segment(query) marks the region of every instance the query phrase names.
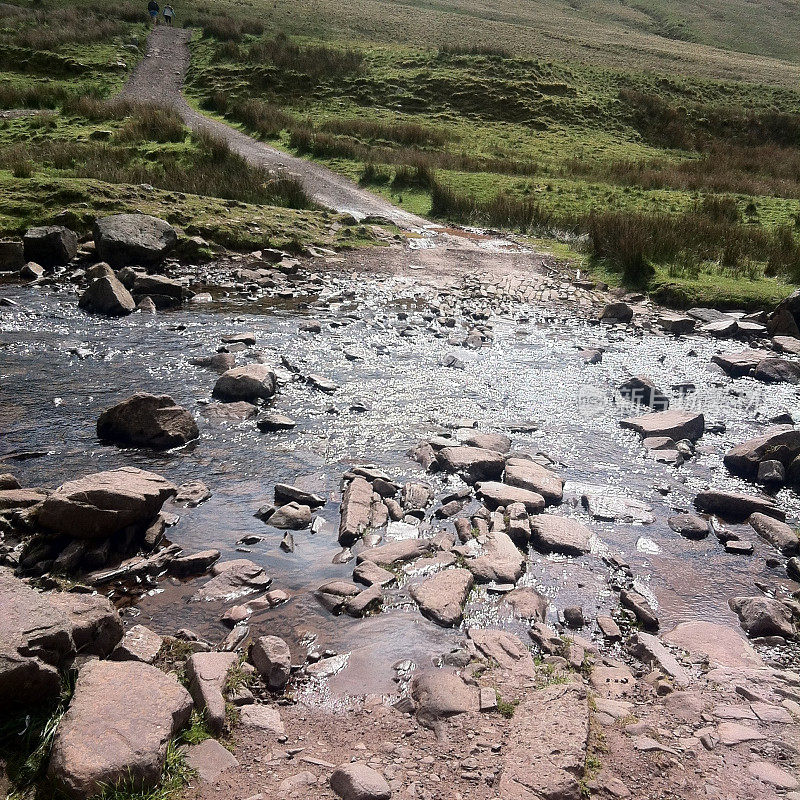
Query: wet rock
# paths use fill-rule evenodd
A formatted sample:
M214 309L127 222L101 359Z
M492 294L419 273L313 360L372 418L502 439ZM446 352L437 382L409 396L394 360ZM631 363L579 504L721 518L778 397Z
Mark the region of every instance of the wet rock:
M181 446L199 437L199 429L191 413L179 405L168 395L155 395L147 393L138 393L102 412L97 422L97 434L100 439L124 445L157 449L168 449Z
M147 295L139 300L136 307L138 311L144 314L149 314L153 315L157 313L157 308L152 298Z
M164 642L161 636L143 625L135 625L126 631L120 642L111 654L112 660L125 661L136 661L147 664L153 664Z
M531 587L517 587L503 597L503 602L509 605L517 616L523 619L545 621L549 603L548 599Z
M69 709L61 721L55 736L48 774L57 789L70 797L80 800L100 794L105 787L126 781L137 789L146 789L158 784L165 763L168 741L189 721L192 705L191 697L175 678L151 666L135 662L90 661L81 668Z
M275 432L293 429L297 424L295 420L285 415L275 412L271 412L261 416L256 420L256 424L259 430L266 432Z
M771 598L755 596L757 597L734 597L729 600L729 606L738 616L742 627L750 637L775 636L786 638L792 638L794 631L791 612L782 602Z
M10 473L2 473L0 476L0 491L11 490L19 490L21 487L17 479Z
M453 671L442 669L415 672L410 685L410 694L416 705L416 717L423 726L434 729L439 728L443 722L454 716L479 710L478 688L468 685Z
M189 360L190 364L197 366L209 368L221 374L226 372L236 366L236 359L234 355L230 353L217 353L213 355L194 358Z
M448 446L441 449L436 456L437 462L443 470L458 474L468 483L473 484L480 481L486 481L499 480L503 472L505 460L501 453L491 450L467 446Z
M428 442L420 442L409 452L408 456L421 465L426 471L436 471L439 467L436 453Z
M538 493L499 482L491 481L477 482L477 494L489 508L506 507L515 503L522 504L528 512L533 513L540 511L545 507L545 499Z
M36 591L4 569L0 568L0 713L17 707L34 706L46 699L57 696L60 689L59 668L72 659L74 653L71 624L64 613L51 604L47 596Z
M362 617L372 612L380 610L383 599L381 588L377 583L346 599L342 610L351 617Z
M799 545L798 535L795 529L783 522L761 513L754 513L748 518L748 522L758 535L764 539L786 556L791 556L798 553Z
M106 262L99 262L87 268L84 274L84 280L90 283L102 277L117 277L113 269Z
M71 635L78 655L94 655L104 658L111 653L123 637L124 630L121 618L107 597L97 594L92 595L68 592L55 592L48 596L50 603L66 617L71 627Z
M618 388L620 395L636 404L650 407L655 411L666 411L669 407L669 398L659 390L651 380L643 376L635 376L622 383Z
M600 321L611 324L622 323L629 323L633 318L633 309L625 303L621 302L613 302L607 304L603 309L600 315Z
M754 545L748 541L736 539L729 539L724 542L725 551L728 553L738 555L751 555L754 551Z
M198 712L203 713L210 731L216 735L221 734L225 724L225 700L223 692L228 673L238 659L234 652L214 652L212 653L194 653L186 662L186 674L189 682L188 687Z
M214 784L223 772L238 767L239 763L232 753L217 741L213 739L206 739L198 744L188 747L186 754L186 763L197 775L202 782Z
M129 526L143 526L148 524L158 513L166 499L176 493L176 487L160 475L130 467L92 474L64 484L46 498L39 512L38 522L44 528L76 538L85 539L99 539L107 537Z
M619 627L612 617L605 615L599 615L597 618L597 623L603 637L611 641L618 641L622 636L621 631Z
M388 586L396 580L395 575L391 572L370 561L363 561L355 567L353 574L353 579L358 582L369 586L373 585L377 585L381 587Z
M316 373L306 375L305 381L311 386L325 393L331 394L338 390L339 387L337 383L326 377Z
M0 490L0 511L4 510L30 508L43 502L49 496L46 491L38 489L9 489L7 490Z
M422 614L443 627L450 627L460 624L463 617L462 608L473 585L473 574L462 567L441 572L411 587L410 592L412 597L418 605Z
M250 650L250 660L271 690L281 690L286 684L289 678L291 670L291 654L287 643L282 639L276 636L262 636L255 640Z
M256 335L252 332L246 332L244 333L229 334L221 336L221 341L226 344L243 344L246 346L254 346L256 343Z
M534 693L534 697L522 703L515 711L504 752L503 765L498 791L500 797L527 800L546 798L550 800L578 800L581 796L581 782L584 772L589 731L589 709L586 689L578 683L548 686Z
M77 255L78 243L76 234L71 230L63 226L52 225L31 228L27 230L23 238L25 259L49 267L66 265Z
M709 526L706 520L696 515L690 514L678 514L670 517L667 521L670 528L681 535L691 539L701 539L706 537L709 532Z
M649 603L640 593L627 589L623 589L620 594L620 600L623 607L633 612L637 619L644 629L649 631L658 629L659 625L659 620Z
M786 359L774 357L770 357L759 362L753 372L753 377L758 380L768 383L787 383L795 385L800 382L800 363L790 361Z
M504 434L479 432L473 429L465 428L457 430L457 439L461 445L481 449L502 453L506 453L510 450L511 444L511 439Z
M40 279L44 276L45 272L44 268L35 262L29 261L20 269L19 275L22 280L31 281L35 281Z
M774 460L766 460L759 463L756 479L759 484L770 486L782 486L786 479L786 471L784 466L780 461Z
M542 514L531 518L531 540L534 546L542 552L548 553L552 552L576 556L589 552L591 532L586 526L576 520L565 517L547 514Z
M136 308L135 301L127 289L114 276L105 276L93 281L80 297L78 304L79 308L90 313L112 316L124 316L133 312Z
M780 461L786 468L800 453L800 430L782 428L768 431L765 435L748 440L736 446L727 452L724 458L725 466L733 473L744 477L753 478L757 477L759 465L762 461L771 460Z
M351 582L340 580L333 580L327 582L319 587L314 594L318 601L330 612L336 614L340 613L343 609L346 602L349 598L354 597L362 591L363 588Z
M269 517L268 524L279 529L300 530L307 528L311 522L311 510L309 506L292 501L280 507Z
M582 608L578 606L572 606L564 608L564 620L568 627L576 629L584 627L585 623L584 613Z
M708 513L717 514L724 519L734 522L746 520L752 513L762 513L768 516L783 519L785 515L780 508L775 505L773 501L769 499L747 494L717 490L708 490L699 492L694 501L695 506L701 511Z
M177 233L169 223L151 216L140 214L118 214L98 219L95 223L93 232L97 255L103 260L116 268L130 264L154 264L160 262L177 243Z
M231 601L247 594L266 589L271 583L271 578L267 576L262 567L247 559L237 559L216 563L212 568L212 578L193 596L192 600L199 601Z
M694 441L702 437L704 430L704 418L702 414L685 411L674 410L670 411L655 412L620 420L620 426L634 430L644 438L656 436L669 437L676 441L683 439Z
M206 485L201 481L192 481L178 487L177 493L174 499L174 503L179 503L191 507L195 507L209 499L213 495Z
M429 553L432 548L432 542L426 539L410 538L389 542L382 545L367 548L358 553L356 559L359 564L365 561L369 561L383 567L390 566L395 563L413 560Z
M268 399L274 395L277 385L275 373L271 368L263 364L253 364L231 369L221 375L214 386L213 395L225 401L242 401L254 402L260 399Z
M431 503L433 495L429 486L418 482L409 482L404 485L402 491L402 507L407 510L423 510Z
M332 773L330 780L331 789L343 800L389 800L392 794L390 786L382 775L374 769L365 764L355 762L343 764Z
M201 408L201 412L205 417L222 422L225 421L237 421L249 419L257 416L258 412L258 407L250 402L240 401L230 402L210 403Z
M209 549L173 559L169 564L169 573L179 576L197 575L206 572L220 557L220 551L216 549Z
M547 504L557 504L562 501L564 481L561 477L542 466L530 460L518 458L509 458L505 466L504 482L509 485L517 487L541 495Z
M364 477L356 476L348 485L343 494L340 512L340 521L338 537L339 544L343 546L349 546L355 543L370 526L373 490L371 485Z

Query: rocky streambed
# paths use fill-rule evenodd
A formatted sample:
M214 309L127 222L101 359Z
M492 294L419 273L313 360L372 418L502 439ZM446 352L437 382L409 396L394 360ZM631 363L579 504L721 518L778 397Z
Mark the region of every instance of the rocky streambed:
M3 655L18 683L2 697L8 709L56 687L59 668L80 667L74 697L51 759L50 776L74 796L87 796L135 757L123 751L86 754L82 740L97 733L97 704L122 685L120 720L161 716L139 782L151 786L194 705L214 736L235 735L237 767L208 740L190 751L203 793L247 797L268 785L285 796L341 796L500 797L659 796L643 777L659 762L658 792L696 796L686 766L700 771L721 798L791 791L796 750L776 748L800 712L796 646L800 448L795 299L773 315L751 318L699 309L687 316L667 313L639 297L620 298L547 264L519 270L534 257L518 247L499 254L488 239L447 255L395 248L345 259L333 253L225 255L201 267L183 262L137 269L129 247L115 267L97 266L92 249L68 251L42 271L23 266L30 285L3 285L0 313L3 602L29 611L4 617ZM23 620L42 613L59 646L42 648ZM123 686L152 685L153 712L137 708L138 689L127 699ZM122 305L116 317L85 313L97 299ZM437 258L475 266L441 274ZM177 671L190 693L161 676ZM362 743L372 726L383 745Z

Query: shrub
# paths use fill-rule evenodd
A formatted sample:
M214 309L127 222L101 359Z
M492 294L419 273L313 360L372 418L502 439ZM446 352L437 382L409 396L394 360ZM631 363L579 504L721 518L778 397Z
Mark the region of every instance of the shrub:
M179 115L173 110L151 105L138 106L133 110L130 118L116 134L116 139L121 142L127 142L150 141L163 143L172 142L180 142L185 139L186 133L183 123Z

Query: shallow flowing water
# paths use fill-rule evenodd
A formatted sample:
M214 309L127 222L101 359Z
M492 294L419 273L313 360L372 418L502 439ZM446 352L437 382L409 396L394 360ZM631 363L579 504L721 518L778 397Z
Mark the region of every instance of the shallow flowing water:
M0 469L14 472L24 486L52 486L89 472L129 465L157 471L177 484L202 479L214 495L195 509L176 508L182 519L167 535L188 552L216 546L226 558L245 557L260 563L293 600L252 618L255 631L283 634L293 643L350 652L351 667L336 677L342 692L386 691L397 659L421 660L448 649L454 635L422 619L401 590L390 596L390 611L364 620L331 617L309 594L327 578L349 578L354 564L336 564L339 478L352 464L374 463L398 479L423 478L441 486L443 478L428 476L405 454L417 441L435 435L459 418L475 418L481 430L503 430L518 420L536 420L538 431L513 436L515 449L546 452L567 481L562 512L582 519L597 533L592 555L576 560L531 554L523 584L535 585L553 600L552 610L579 603L589 617L616 604L600 554L615 553L631 564L639 589L657 601L663 630L688 619L736 622L726 603L732 595L755 593L754 581L792 586L782 565L769 568L765 559L776 554L744 526L732 526L756 544L754 556L728 555L714 536L692 542L669 530L665 520L675 509L689 510L695 493L707 485L753 491L746 483L727 474L721 460L728 447L762 432L769 417L799 408L796 386L765 386L749 379L729 380L709 363L713 353L740 347L699 337L681 339L600 328L578 318L552 319L552 310L516 305L512 317L493 317L494 344L475 351L452 346L419 316L435 293L406 279L326 277L320 293L331 302L315 306L316 296L286 303L228 298L178 311L113 320L90 317L77 310L75 295L46 288L4 287L3 294L20 304L0 311ZM257 347L238 354L240 364L252 361L256 350L265 362L279 366L282 355L309 373L322 373L341 387L330 396L296 380L282 386L271 407L299 421L292 432L260 433L253 421L219 422L202 415L217 375L188 361L217 351L222 334L254 331ZM698 443L697 457L676 469L648 459L636 435L617 426L632 409L614 397L614 387L634 373L647 375L667 394L672 386L693 384L694 390L672 403L701 409L708 423L725 422L726 434L706 434ZM96 439L94 425L101 410L141 390L168 394L198 416L201 439L187 448L163 454L105 446ZM189 602L201 579L185 583L167 581L138 604L138 620L166 634L187 626L217 641L225 636L219 605ZM294 532L295 551L287 554L278 547L283 535L252 515L271 498L275 482L297 483L330 499L319 513L327 523L319 533ZM579 505L580 494L591 485L652 504L657 522L646 526L593 522ZM466 624L499 621L515 626L481 589L466 608ZM576 347L598 344L606 348L601 365L584 365ZM777 497L794 518L800 517L800 498L785 489ZM303 318L320 319L324 331L318 335L297 332ZM438 361L450 352L466 363L464 370L443 368ZM237 541L247 534L263 535L265 540L237 552ZM367 411L350 410L359 401Z

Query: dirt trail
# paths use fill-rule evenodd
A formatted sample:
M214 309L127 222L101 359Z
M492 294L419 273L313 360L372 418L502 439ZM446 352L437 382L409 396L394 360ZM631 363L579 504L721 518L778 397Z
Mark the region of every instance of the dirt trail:
M147 52L127 81L120 96L137 101L157 102L173 108L180 113L186 124L194 131L206 131L227 142L232 150L247 159L250 163L288 172L299 180L310 197L319 204L343 213L349 213L358 219L368 216L382 216L408 231L433 227L427 220L402 210L385 200L361 189L357 185L322 166L280 151L252 138L221 122L209 118L191 108L182 95L182 89L190 58L188 43L191 37L191 30L161 26L153 30L148 39Z

